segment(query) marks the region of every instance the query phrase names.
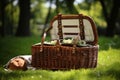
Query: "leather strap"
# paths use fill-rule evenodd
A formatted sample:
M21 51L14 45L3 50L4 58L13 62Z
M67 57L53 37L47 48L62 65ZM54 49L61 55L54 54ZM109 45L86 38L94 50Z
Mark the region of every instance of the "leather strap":
M61 18L62 14L58 14L58 33L60 41L60 43L63 38L62 25Z
M84 40L85 39L84 30L83 17L83 15L81 14L79 14L79 24L80 32L80 36L81 40Z
M44 43L46 36L46 31L43 35L43 36L41 40L41 45L40 52L44 51L43 50Z

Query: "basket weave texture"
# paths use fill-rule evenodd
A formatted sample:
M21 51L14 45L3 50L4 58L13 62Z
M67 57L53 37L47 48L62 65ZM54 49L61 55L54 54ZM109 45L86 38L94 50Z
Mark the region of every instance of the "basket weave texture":
M97 63L97 56L98 50L98 46L84 47L80 48L78 47L76 48L76 52L74 53L72 53L73 47L66 46L62 46L61 45L60 50L56 50L58 49L54 46L45 46L43 47L43 51L41 54L40 49L42 47L38 46L33 46L32 49L32 65L37 68L48 69L72 69L87 68L92 68L96 67Z
M59 15L55 17L54 17L52 21L51 22L50 26L51 26L45 33L45 34L54 27L52 25L54 24L55 20L58 20L58 34L59 38L57 37L59 41L58 40L58 44L54 45L46 45L44 44L45 36L45 35L42 37L41 44L37 45L32 45L32 66L38 69L56 69L54 70L58 69L62 70L62 69L66 70L64 69L72 69L89 68L95 68L97 65L98 50L99 48L97 42L98 42L97 39L98 35L97 37L97 32L95 26L95 25L92 19L86 16L80 15L82 16L78 15L69 15L65 16L67 15L61 16L63 15ZM80 33L78 33L77 35L79 34L80 34L80 40L85 40L87 45L88 44L90 45L86 46L76 46L76 44L71 45L73 46L68 45L64 45L60 44L62 39L64 39L64 35L69 35L67 34L73 35L70 33L66 33L64 34L62 30L59 26L64 26L62 25L61 24L61 19L72 19L70 18L75 19L80 19L78 18L87 19L89 22L90 20L92 30L93 32L91 33L93 33L91 41L90 40L88 41L84 39L87 39L85 33L86 32L81 30L84 30L84 27L80 29ZM74 27L73 25L72 27ZM75 36L76 34L74 34ZM83 26L83 23L82 24ZM67 26L68 28L68 25Z

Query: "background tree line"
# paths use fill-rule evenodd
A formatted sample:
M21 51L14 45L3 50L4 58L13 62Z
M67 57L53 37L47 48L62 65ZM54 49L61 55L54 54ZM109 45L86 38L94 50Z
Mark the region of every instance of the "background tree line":
M43 31L45 30L51 19L52 18L59 13L66 14L78 14L80 13L91 16L95 21L95 22L97 25L99 34L105 33L103 35L107 36L112 37L117 34L120 35L120 1L118 0L82 0L82 2L78 2L81 0L0 0L0 35L3 37L8 35L23 36L29 36L33 34L34 31L35 33L36 24L44 24ZM50 4L48 5L50 6L46 7L46 3Z

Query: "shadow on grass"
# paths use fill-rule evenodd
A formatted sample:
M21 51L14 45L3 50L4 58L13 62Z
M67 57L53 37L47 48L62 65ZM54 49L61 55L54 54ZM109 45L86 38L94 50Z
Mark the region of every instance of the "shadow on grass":
M15 71L11 72L5 71L0 71L0 80L23 80L21 79L27 77L32 79L32 75L38 75L38 72L37 74L35 73L36 74L26 71ZM39 72L39 74L40 74L40 73ZM27 80L27 79L26 78L26 80Z
M22 75L22 74L14 72L10 72L0 71L0 80L8 80L13 79L14 80L14 78L18 80L20 80L20 78Z
M44 80L52 80L51 72L53 71L43 70L34 70L20 71L10 71L12 72L8 71L4 71L1 67L0 72L0 80L42 80L40 79ZM46 78L47 79L45 79L45 78Z
M89 75L87 76L94 78L98 78L100 80L111 80L115 79L116 80L120 80L120 63L116 62L117 63L113 63L113 64L108 66L105 68L101 68L98 70L97 70L94 72L89 73Z
M99 46L99 50L108 50L110 48L116 49L120 49L120 37L118 36L112 38L104 37L100 37L98 43L100 47Z
M40 80L38 79L43 80L119 80L120 78L120 64L119 62L115 62L117 63L113 63L112 65L102 67L101 65L100 67L93 69L87 69L89 70L84 69L76 70L65 71L61 71L57 70L59 71L44 70L40 70L30 71L32 70L28 71L30 70L26 71L21 71L7 72L3 71L5 70L0 71L0 80L22 80L22 79L26 80L30 79L28 80Z

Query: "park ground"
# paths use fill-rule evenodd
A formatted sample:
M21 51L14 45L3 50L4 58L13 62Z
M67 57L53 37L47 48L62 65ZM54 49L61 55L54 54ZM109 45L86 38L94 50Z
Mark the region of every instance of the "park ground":
M38 36L33 36L31 37L10 37L0 38L0 80L120 80L120 59L119 61L120 53L120 37L118 36L116 36L113 38L99 37L99 41L98 42L99 46L98 57L98 63L96 68L90 69L82 69L62 71L58 70L57 71L47 70L34 70L20 71L16 71L10 72L4 71L3 66L9 59L13 57L18 55L31 54L31 45L35 44L36 43L40 42L41 38ZM49 40L49 37L46 39Z

